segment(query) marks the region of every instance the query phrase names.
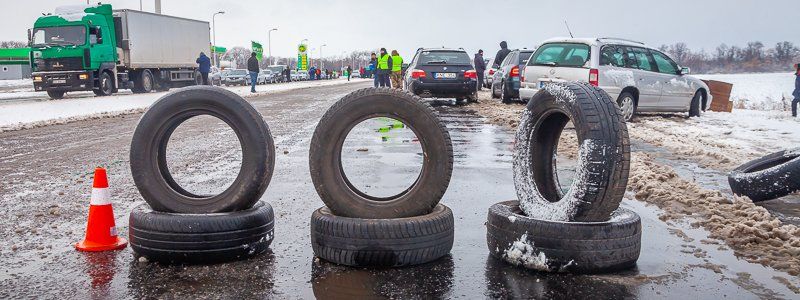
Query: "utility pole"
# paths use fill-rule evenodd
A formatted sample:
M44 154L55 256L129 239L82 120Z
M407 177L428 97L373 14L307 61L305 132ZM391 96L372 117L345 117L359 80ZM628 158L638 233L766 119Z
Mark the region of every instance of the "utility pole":
M215 18L217 14L223 14L226 12L222 11L221 11L214 13L212 16L212 31L213 37L212 44L212 58L216 67L219 68L219 64L218 59L216 53L216 43L215 22Z
M155 0L155 12L156 14L160 14L162 13L161 8L161 0Z
M271 50L271 33L272 31L276 31L279 29L277 28L273 28L268 30L268 49L269 53L268 54L270 58L270 65L274 65L273 54Z
M320 55L319 59L321 68L324 69L324 61L322 60L323 58L323 47L327 46L328 45L324 44L320 46Z

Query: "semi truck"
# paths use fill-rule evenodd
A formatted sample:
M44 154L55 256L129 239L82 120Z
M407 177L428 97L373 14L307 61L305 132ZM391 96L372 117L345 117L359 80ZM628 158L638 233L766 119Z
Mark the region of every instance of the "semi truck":
M127 9L113 10L111 4L100 4L93 6L67 6L56 8L53 13L39 17L27 34L29 38L33 84L36 91L46 91L51 99L62 98L67 91L92 91L99 96L111 95L121 89L129 89L136 93L147 93L154 90L163 91L171 88L199 84L201 79L196 60L199 54L210 49L210 31L208 22Z

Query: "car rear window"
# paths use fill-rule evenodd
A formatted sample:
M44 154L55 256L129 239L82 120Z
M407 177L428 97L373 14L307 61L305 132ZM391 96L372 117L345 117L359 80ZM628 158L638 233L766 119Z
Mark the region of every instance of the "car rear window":
M519 59L519 65L526 65L528 62L533 53L533 51L529 51L525 52L520 52Z
M543 45L533 54L532 59L529 60L528 65L548 65L568 67L580 67L584 65L589 58L590 49L589 45L573 43L551 43Z
M468 56L466 52L456 51L424 51L420 53L419 64L426 65L436 64L459 65L471 65L471 60L469 56Z

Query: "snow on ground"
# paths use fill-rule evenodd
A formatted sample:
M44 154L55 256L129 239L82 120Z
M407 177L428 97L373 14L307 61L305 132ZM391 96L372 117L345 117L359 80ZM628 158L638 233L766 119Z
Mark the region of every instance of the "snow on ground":
M695 76L702 79L722 81L733 84L733 88L731 94L731 99L734 103L735 108L753 109L762 110L790 110L792 92L794 88L795 76L793 73L758 73L756 74L719 74L697 75Z
M6 80L0 80L0 88L21 88L26 87L30 89L32 92L33 88L33 84L32 81L29 77L28 79Z
M107 117L144 111L150 105L167 92L158 93L118 95L103 97L91 97L67 99L51 101L33 101L17 103L0 104L0 132L58 124L88 119ZM257 86L257 93L251 95L249 86L225 87L227 89L242 96L249 97L296 89L343 84L349 83L343 79L336 80L306 81ZM351 80L352 83L360 82L364 80Z

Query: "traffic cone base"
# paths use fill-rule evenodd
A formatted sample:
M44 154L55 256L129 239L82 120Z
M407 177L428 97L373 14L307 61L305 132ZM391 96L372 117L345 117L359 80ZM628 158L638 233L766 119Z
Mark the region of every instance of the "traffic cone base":
M88 241L82 241L75 244L76 249L80 251L91 252L105 251L116 250L122 249L126 247L128 242L127 240L123 238L117 237L116 241L112 244L104 244L96 243Z
M107 178L105 169L98 167L95 171L94 183L90 201L90 205L85 237L83 241L75 244L76 249L83 251L104 251L121 249L127 247L127 240L118 236L115 224L113 209L111 203L108 188Z

